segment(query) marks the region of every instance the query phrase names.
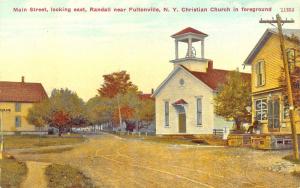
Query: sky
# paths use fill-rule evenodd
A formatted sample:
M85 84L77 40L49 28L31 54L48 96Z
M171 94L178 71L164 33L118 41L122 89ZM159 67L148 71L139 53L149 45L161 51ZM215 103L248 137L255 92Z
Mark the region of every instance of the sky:
M261 18L270 19L278 13L284 18L291 18L295 19L295 24L285 24L283 28L300 28L300 4L295 0L200 0L82 0L0 0L0 81L20 81L23 75L26 82L41 82L50 96L52 88L68 88L74 91L86 101L97 94L97 90L103 82L102 75L118 71L125 70L130 74L132 82L138 86L141 91L148 93L162 82L172 70L173 66L169 61L174 59L174 40L169 36L187 27L192 27L209 35L205 40L205 58L214 60L214 68L232 70L238 68L244 71L249 72L249 66L244 70L242 64L265 30L274 26L258 23ZM166 13L94 13L90 12L80 13L52 13L13 12L13 8L31 8L58 7L76 8L83 7L87 9L91 7L116 7L127 8L132 7L185 8L197 7L208 8L215 7L222 8L245 7L249 8L272 7L272 12L217 12L195 13L170 12ZM282 12L281 8L294 8L294 12ZM196 49L199 55L200 48Z

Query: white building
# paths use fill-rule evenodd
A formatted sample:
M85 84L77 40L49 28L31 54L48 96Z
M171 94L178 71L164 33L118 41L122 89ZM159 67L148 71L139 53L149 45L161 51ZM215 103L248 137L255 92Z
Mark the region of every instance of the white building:
M232 127L232 122L225 121L223 118L219 117L214 114L214 103L213 99L219 84L226 82L226 77L229 71L214 69L212 60L206 59L204 56L204 40L208 35L190 27L170 36L175 39L175 59L170 61L174 65L174 69L155 91L153 95L155 97L156 109L156 134L160 135L167 134L213 134L213 128L220 129L226 126L228 127ZM187 44L187 52L185 57L179 58L179 42ZM201 49L200 57L196 56L196 50L193 45L199 41Z

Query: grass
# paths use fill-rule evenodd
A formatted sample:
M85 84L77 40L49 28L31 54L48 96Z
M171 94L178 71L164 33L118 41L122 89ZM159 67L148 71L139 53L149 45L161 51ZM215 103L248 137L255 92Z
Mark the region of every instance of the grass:
M67 136L60 137L56 136L45 136L27 135L23 135L21 136L5 136L4 141L4 148L7 149L15 149L28 148L32 148L46 146L69 145L76 144L82 142L86 139L85 138L79 135Z
M73 149L72 147L67 147L65 148L50 148L32 151L25 151L20 153L25 154L40 154L55 153L61 153L67 151L69 151Z
M10 158L4 157L4 159L0 160L1 176L0 187L6 188L7 187L20 187L20 183L25 179L27 172L27 168L25 163L17 161L13 158Z
M198 142L197 141L197 140L200 141L202 140L205 143L209 145L212 145L223 146L227 145L227 141L222 139L221 137L214 135L197 135L196 137L198 138L192 141Z
M300 171L296 171L292 172L292 174L293 175L300 178Z
M140 135L142 136L134 135L129 135L125 134L123 135L119 135L120 137L130 139L140 139L140 140L156 142L170 144L181 144L194 145L198 144L219 145L226 145L226 141L225 143L221 138L211 135L201 136L197 136L197 139L192 141L192 139L187 138L183 138L179 136L178 137L170 136L148 136Z
M87 177L81 172L79 170L68 165L64 165L52 164L47 167L45 173L47 177L48 183L48 187L51 188L66 188L64 187L73 188L89 188L94 187L92 182L90 178Z
M293 157L293 155L288 155L282 158L296 164L300 164L300 160L295 160ZM300 171L294 171L291 173L294 177L295 176L300 178Z
M174 138L162 136L163 137L155 136L146 136L130 135L119 135L120 137L128 139L137 139L147 141L163 143L170 144L187 144L191 145L196 144L187 139L181 138Z
M293 155L288 155L282 158L289 161L290 161L296 164L300 164L300 160L295 160L293 157Z

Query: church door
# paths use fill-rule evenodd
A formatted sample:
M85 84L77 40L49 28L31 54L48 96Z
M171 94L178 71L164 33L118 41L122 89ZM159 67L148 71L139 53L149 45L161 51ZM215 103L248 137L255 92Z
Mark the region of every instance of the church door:
M179 123L178 121L179 127L179 133L186 133L186 114L184 113L180 113L179 115L178 113Z

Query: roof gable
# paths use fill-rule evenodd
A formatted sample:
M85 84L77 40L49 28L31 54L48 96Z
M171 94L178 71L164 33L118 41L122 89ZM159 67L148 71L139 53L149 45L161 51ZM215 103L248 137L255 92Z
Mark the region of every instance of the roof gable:
M267 29L262 36L258 42L252 50L246 59L243 64L246 65L250 65L254 59L266 43L272 35L273 34L278 34L278 33L277 29ZM284 35L288 37L292 37L294 35L299 38L300 38L300 29L284 29L283 32Z
M0 102L38 102L48 97L41 83L35 83L15 82L9 82L1 81L0 84Z
M201 35L208 36L208 35L202 32L191 27L188 27L172 35L171 36L171 37L175 37L177 36L186 34L191 33Z
M191 71L185 67L181 65L180 65L175 68L163 82L155 91L153 95L155 97L168 82L179 70L183 70L194 78L202 83L207 86L207 88L211 89L213 91L217 89L218 87L226 82L228 74L233 71L214 69L208 69L207 72L201 72ZM241 73L243 79L247 80L251 80L251 74L247 73Z
M164 87L180 70L184 72L191 77L191 78L197 80L195 81L199 81L199 79L198 79L192 74L191 73L189 70L184 67L180 65L181 66L177 66L167 77L158 87L154 92L152 96L153 97L154 97L158 94L160 93L160 92ZM212 89L209 87L205 84L204 84L208 89Z

